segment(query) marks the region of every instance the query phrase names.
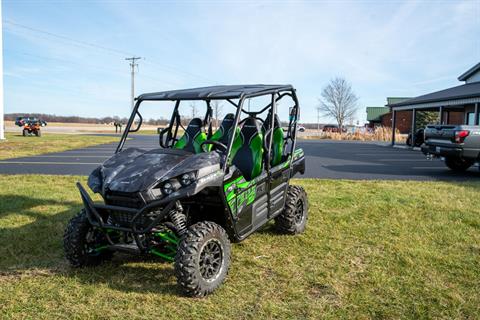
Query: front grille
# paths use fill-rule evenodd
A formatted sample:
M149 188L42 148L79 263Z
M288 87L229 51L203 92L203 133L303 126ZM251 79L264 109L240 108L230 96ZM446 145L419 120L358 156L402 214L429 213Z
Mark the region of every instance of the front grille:
M142 198L140 197L138 193L130 193L114 191L108 191L105 195L105 201L107 205L110 205L129 208L138 209L142 208L146 204ZM125 227L132 227L131 222L135 214L121 211L110 210L110 214L109 219L111 220L110 223ZM147 226L153 221L156 216L158 212L149 212L151 213L146 213L138 217L135 221L137 228L142 228Z
M130 213L118 211L111 210L110 213L109 219L111 219L110 223L120 226L132 228L131 222L135 214L134 213ZM135 220L135 224L137 228L145 228L156 218L159 211L153 212L143 214Z
M145 205L144 201L141 199L137 193L128 193L115 191L108 191L105 196L105 200L106 204L118 206L123 207L134 208L138 209Z

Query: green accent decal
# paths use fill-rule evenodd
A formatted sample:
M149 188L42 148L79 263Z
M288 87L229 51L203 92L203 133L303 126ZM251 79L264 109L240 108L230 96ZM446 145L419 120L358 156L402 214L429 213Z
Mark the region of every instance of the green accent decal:
M229 182L224 185L224 191L228 205L233 215L237 215L237 208L241 208L242 206L252 204L256 197L256 180L246 181L244 177L240 176L234 180ZM241 192L245 189L246 191Z

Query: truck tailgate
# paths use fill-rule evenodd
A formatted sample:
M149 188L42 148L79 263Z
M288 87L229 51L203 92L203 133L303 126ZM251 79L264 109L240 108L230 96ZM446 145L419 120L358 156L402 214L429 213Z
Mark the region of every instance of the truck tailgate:
M452 125L428 125L425 130L425 144L432 144L444 146L451 146L455 145L455 132L458 126Z

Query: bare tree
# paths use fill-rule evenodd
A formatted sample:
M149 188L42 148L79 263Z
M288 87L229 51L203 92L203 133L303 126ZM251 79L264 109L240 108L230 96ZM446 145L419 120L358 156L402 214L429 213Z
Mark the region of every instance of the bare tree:
M358 98L353 91L350 83L343 78L338 77L334 79L323 89L321 94L322 98L319 99L320 105L320 109L325 116L335 119L340 129L343 128L344 124L350 119L353 119L358 107Z
M192 102L190 102L191 113L192 115L192 119L196 117L197 113L197 109L196 104L193 100Z
M218 128L219 124L219 118L222 116L223 104L221 104L218 100L214 100L212 104L213 111L213 115L215 120L215 127Z

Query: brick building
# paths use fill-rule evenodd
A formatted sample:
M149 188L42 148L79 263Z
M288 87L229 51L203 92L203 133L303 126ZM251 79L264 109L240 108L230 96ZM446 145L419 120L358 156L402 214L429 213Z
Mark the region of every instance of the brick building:
M438 114L436 122L442 124L456 124L479 125L480 118L479 114L480 110L480 62L458 77L458 81L464 81L461 85L398 102L394 101L388 102L386 106L390 108L391 114L382 116L382 122L392 127L392 144L395 144L395 129L397 129L402 133L414 132L417 128L417 116L419 112L435 112Z
M380 126L387 127L392 127L392 113L389 107L366 107L368 127L373 128ZM398 122L397 125L397 129L402 133L409 133L411 126L411 114L410 110L405 112L399 112L397 115ZM387 105L393 103L398 103L412 98L408 97L387 97Z

